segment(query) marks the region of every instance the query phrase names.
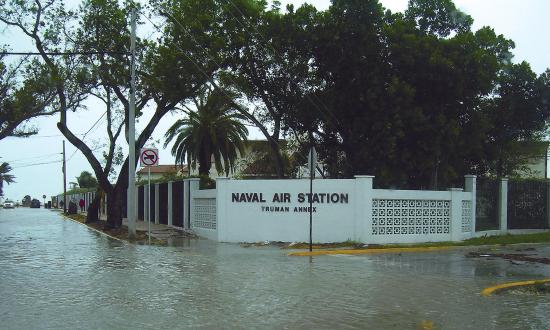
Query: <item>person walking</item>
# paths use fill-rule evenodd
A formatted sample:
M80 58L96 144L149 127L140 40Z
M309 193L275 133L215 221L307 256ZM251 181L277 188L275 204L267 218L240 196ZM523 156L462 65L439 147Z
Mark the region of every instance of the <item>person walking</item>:
M79 204L81 213L82 212L84 212L84 208L85 202L83 199L80 199Z

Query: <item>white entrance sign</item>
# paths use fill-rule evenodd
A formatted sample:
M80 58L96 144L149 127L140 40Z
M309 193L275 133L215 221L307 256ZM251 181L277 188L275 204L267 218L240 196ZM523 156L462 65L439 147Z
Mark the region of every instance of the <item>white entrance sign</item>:
M140 162L141 166L147 167L150 166L155 166L159 165L158 149L154 148L142 148L140 154Z
M309 180L234 180L224 181L220 188L225 191L218 191L219 205L218 213L223 214L223 218L228 219L227 226L220 222L219 240L229 242L288 241L305 242L309 241L309 215L310 197L312 202L313 224L313 235L314 241L324 242L345 241L349 239L355 239L355 180L319 180L314 182L314 194L309 194Z

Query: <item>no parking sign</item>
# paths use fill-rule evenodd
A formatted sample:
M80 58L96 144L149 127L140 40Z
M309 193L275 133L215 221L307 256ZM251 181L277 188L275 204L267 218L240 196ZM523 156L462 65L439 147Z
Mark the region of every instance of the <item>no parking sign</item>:
M141 166L147 167L151 166L155 166L159 164L158 149L154 148L142 148L140 154L140 162Z

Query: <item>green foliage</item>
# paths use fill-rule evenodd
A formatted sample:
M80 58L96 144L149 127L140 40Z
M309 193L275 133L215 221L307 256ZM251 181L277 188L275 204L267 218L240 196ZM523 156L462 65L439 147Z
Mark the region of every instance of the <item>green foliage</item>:
M462 180L464 173L510 175L521 167L521 161L514 156L521 141L537 141L545 136L550 90L547 73L537 77L526 64L510 65L514 43L487 27L471 32L472 18L457 10L452 1L411 0L405 14L385 12L378 1L334 1L327 11L310 15L292 32L284 35L296 40L294 49L299 49L299 42L310 47L300 51L310 65L308 82L315 84L288 106L283 117L288 130L303 134L313 132L321 159L327 166L332 177L350 177L356 174L374 174L378 185L408 188L445 188ZM310 99L320 107L312 106Z
M12 169L10 165L8 163L4 162L0 164L0 196L3 196L3 187L4 183L10 184L15 182L14 179L15 179L14 175L8 173L12 171Z
M97 180L91 173L87 171L82 171L84 172L81 172L80 176L76 177L78 184L80 188L97 188L98 184Z
M76 194L81 194L91 192L95 192L98 190L95 188L84 188L77 187L67 190L67 195ZM64 193L60 193L61 195Z
M35 61L23 60L18 63L15 66L9 67L3 62L4 56L0 54L0 140L8 136L21 137L27 137L37 133L37 127L27 127L26 123L29 119L41 116L49 115L57 111L50 108L54 100L55 91L51 82L51 77L44 67Z
M199 162L199 175L208 177L213 159L217 172L224 172L228 175L234 168L237 157L244 154L244 145L242 141L246 141L248 131L240 120L244 120L243 116L235 112L233 102L226 97L226 92L219 90L210 90L205 88L202 95L195 100L196 111L188 109L186 118L177 120L168 130L165 135L166 140L165 146L175 139L171 154L176 157L176 162L183 165L187 159L190 168L195 168Z
M30 195L26 195L22 200L22 206L25 207L29 207L31 203L32 199Z

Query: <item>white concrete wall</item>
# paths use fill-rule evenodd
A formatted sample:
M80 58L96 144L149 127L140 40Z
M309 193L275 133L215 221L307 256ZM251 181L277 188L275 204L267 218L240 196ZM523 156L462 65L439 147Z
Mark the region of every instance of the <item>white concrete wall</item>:
M367 243L406 243L462 240L472 236L475 214L474 192L455 188L443 191L382 190L372 189L373 176L358 176L354 179L336 180L313 180L313 192L319 198L313 202L313 242L339 242L351 240ZM251 242L266 241L309 242L309 217L308 206L309 180L230 180L226 178L217 178L217 191L192 189L192 228L198 235L224 242ZM476 191L470 184L476 184L470 178L468 190Z
M219 240L225 242L289 241L309 242L309 213L303 209L310 206L306 199L299 201L299 194L309 193L309 180L217 180L218 199L217 203ZM313 242L333 242L351 240L355 238L354 208L357 203L354 192L355 180L314 180L313 185L313 193L345 194L348 198L346 203L314 203L313 224ZM233 194L248 194L264 200L237 202L233 200ZM274 196L281 193L288 194L289 201L274 201ZM281 208L285 211L275 211L275 207Z

